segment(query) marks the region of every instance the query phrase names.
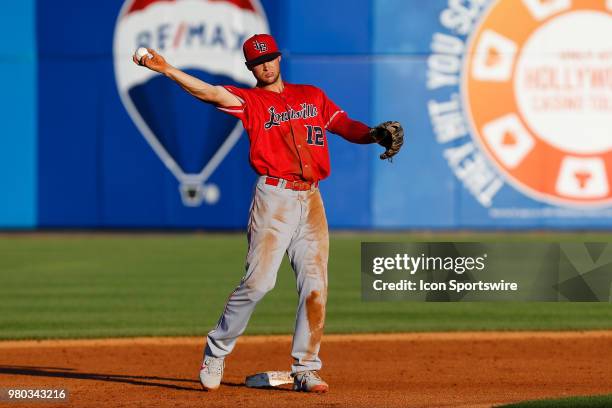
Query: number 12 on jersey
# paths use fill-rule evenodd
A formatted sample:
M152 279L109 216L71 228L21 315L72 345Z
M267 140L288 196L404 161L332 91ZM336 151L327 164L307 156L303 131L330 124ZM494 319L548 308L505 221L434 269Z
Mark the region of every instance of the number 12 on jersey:
M322 128L318 126L308 125L304 125L307 129L307 142L309 145L324 146L324 134Z

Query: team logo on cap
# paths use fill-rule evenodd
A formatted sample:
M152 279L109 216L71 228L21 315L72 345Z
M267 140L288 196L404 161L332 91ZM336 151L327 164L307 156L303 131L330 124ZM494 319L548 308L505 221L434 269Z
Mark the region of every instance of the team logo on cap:
M498 169L513 186L534 198L558 204L590 205L595 204L609 204L612 200L612 44L612 1L546 0L502 0L493 3L480 20L467 45L462 90L466 113L475 139Z
M266 44L262 42L255 40L254 43L254 48L261 53L263 53L267 51L268 49Z
M218 111L212 106L203 104L179 89L173 82L152 71L136 66L131 60L131 56L138 47L155 48L173 65L210 83L249 87L254 85L254 79L243 63L242 46L245 40L256 33L268 33L268 24L259 0L127 0L123 4L116 23L113 48L116 83L123 104L131 118L152 149L178 181L183 203L188 206L217 203L221 193L219 187L207 181L239 139L243 131L241 123L235 118Z

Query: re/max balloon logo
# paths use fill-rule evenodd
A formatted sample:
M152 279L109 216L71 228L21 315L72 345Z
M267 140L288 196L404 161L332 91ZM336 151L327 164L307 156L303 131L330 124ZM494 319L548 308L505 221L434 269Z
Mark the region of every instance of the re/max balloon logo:
M120 11L115 28L113 52L116 82L119 94L128 114L153 151L178 181L182 200L186 206L215 205L219 200L223 187L208 182L210 177L238 141L243 131L242 124L235 118L220 112L212 106L203 104L185 93L171 81L154 72L135 65L130 56L141 46L158 50L171 64L209 83L249 87L254 85L254 79L244 65L242 46L244 39L256 33L266 33L270 30L263 10L257 0L246 1L192 0L179 1L159 0L127 0Z

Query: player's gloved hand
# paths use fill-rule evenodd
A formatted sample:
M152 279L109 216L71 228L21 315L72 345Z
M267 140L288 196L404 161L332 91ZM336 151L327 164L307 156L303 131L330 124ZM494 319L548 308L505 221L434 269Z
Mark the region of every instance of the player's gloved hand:
M152 49L148 48L148 51L151 57L145 56L139 60L136 54L133 55L133 61L138 65L144 66L152 70L160 73L164 73L169 66L164 57L159 54Z
M400 123L396 121L386 121L370 129L370 135L374 141L387 149L380 156L380 160L390 159L398 153L403 145L404 137L404 132Z

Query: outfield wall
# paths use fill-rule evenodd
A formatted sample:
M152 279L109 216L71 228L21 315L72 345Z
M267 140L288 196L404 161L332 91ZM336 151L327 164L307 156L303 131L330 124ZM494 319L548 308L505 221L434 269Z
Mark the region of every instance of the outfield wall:
M331 228L505 228L604 229L612 226L612 119L612 49L609 44L612 22L610 1L455 0L318 0L302 1L261 0L265 16L250 1L109 1L95 3L72 0L44 1L26 0L0 6L0 71L3 91L0 98L0 228L241 228L245 227L254 175L248 164L248 141L244 135L229 143L236 121L192 99L162 77L138 77L141 68L121 63L130 57L125 53L145 41L194 74L208 80L248 85L240 64L239 35L268 25L284 52L282 67L287 81L317 85L354 118L373 124L388 119L400 120L406 128L406 147L392 163L379 161L379 147L352 145L329 133L332 175L322 185ZM181 185L194 196L180 195Z

